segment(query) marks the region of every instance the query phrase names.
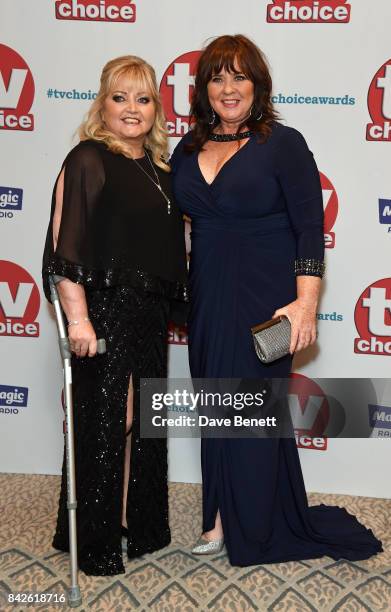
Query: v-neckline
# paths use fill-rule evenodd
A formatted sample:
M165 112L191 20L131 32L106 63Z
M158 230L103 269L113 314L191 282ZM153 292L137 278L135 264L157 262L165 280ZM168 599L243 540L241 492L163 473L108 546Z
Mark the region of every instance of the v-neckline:
M237 151L227 159L217 172L212 181L208 183L201 169L199 162L199 152L196 156L196 161L199 173L203 180L205 184L209 187L213 186L216 180L220 175L226 166L235 158L236 158L239 153L247 147L251 140L251 135L245 144Z

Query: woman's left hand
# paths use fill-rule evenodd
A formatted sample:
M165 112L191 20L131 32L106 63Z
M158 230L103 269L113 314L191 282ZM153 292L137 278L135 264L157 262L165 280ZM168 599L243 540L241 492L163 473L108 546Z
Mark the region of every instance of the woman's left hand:
M317 304L312 301L305 300L301 298L297 298L296 300L281 308L276 310L272 318L284 315L288 318L291 324L291 334L290 353L292 354L305 348L314 343L317 337L316 324L316 310Z

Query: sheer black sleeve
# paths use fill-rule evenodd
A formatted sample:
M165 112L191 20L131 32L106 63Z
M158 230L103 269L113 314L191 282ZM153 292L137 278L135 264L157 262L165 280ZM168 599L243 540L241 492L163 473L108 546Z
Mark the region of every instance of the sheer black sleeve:
M86 142L80 144L71 151L65 160L61 172L64 168L64 186L61 217L56 251L53 244L53 221L56 205L56 190L59 177L54 185L50 218L43 257L43 267L42 271L45 295L50 301L50 294L48 282L48 275L53 274L62 276L81 284L96 267L97 259L96 247L94 239L94 221L95 213L100 201L100 197L105 180L104 166L97 148Z
M285 198L292 227L296 237L297 248L296 252L295 275L308 275L322 277L324 272L324 218L322 194L319 173L312 153L309 149L303 136L296 130L292 128L285 128L276 153L276 160L278 176Z

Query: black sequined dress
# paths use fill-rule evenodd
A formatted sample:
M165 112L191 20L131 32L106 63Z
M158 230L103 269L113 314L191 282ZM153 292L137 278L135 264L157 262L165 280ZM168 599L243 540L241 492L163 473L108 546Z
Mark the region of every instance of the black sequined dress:
M80 569L90 575L112 575L124 572L121 548L121 523L126 432L126 405L130 374L134 386L132 446L127 502L128 558L134 557L160 549L170 543L167 483L167 440L140 438L139 378L165 377L167 364L167 326L171 311L178 313L186 300L186 264L182 218L171 197L170 175L155 166L162 188L171 200L171 214L168 214L166 201L156 187L133 161L120 154L111 153L103 143L85 141L76 146L65 159L64 189L61 222L56 252L53 251L52 228L57 181L54 187L51 214L43 260L43 282L46 296L49 300L48 274L61 275L84 285L89 315L97 335L106 339L107 353L92 358L72 359L74 406L77 495L78 556ZM58 517L53 546L62 551L69 551L66 475L64 455ZM153 176L147 157L138 160L146 172Z

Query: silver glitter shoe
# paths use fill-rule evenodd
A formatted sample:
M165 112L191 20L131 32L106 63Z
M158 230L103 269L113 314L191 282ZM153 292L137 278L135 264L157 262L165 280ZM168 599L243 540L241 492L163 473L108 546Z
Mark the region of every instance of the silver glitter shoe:
M217 540L207 541L201 536L191 551L194 555L201 555L216 554L222 551L224 547L224 539L222 538Z

